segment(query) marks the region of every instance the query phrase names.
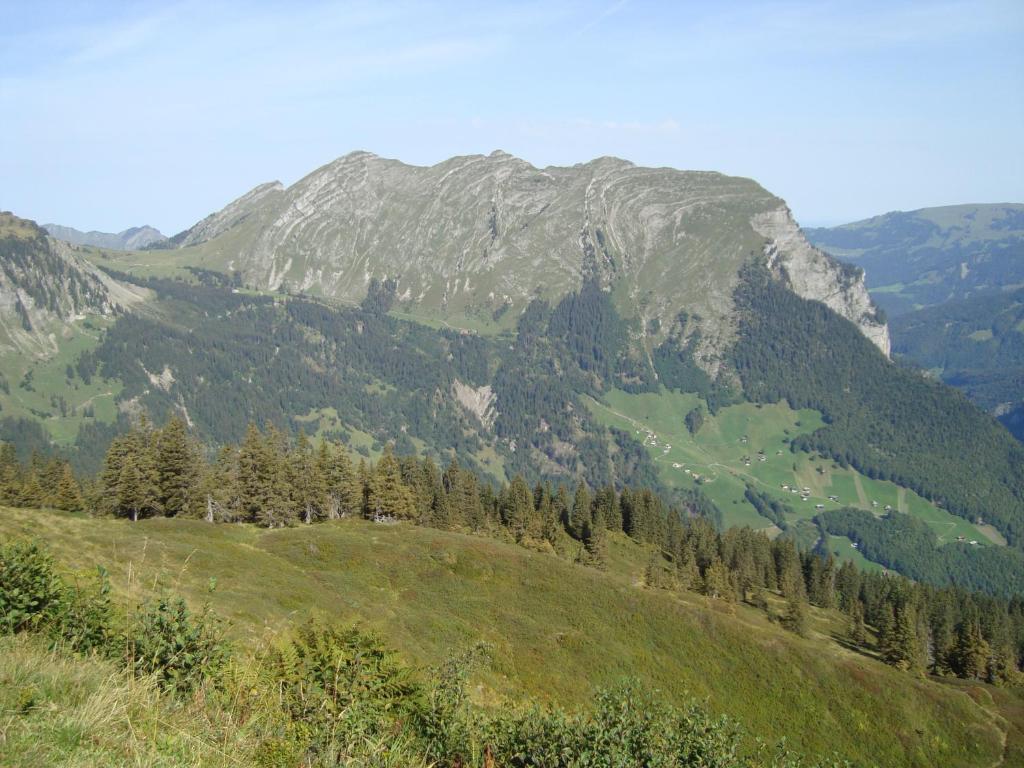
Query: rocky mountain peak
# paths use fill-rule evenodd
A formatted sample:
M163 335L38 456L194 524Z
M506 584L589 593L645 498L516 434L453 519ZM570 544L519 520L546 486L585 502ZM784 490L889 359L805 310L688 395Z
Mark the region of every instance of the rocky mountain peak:
M354 302L362 300L372 277L398 279L398 300L410 313L436 317L452 324L511 323L535 296L556 300L591 276L612 293L621 311L641 328L660 328L664 336L681 311L701 318L704 360L711 362L734 335L733 294L742 265L752 258L773 259L796 293L823 301L858 325L882 349L888 353L887 329L877 320L862 280L807 243L782 201L749 179L715 173L639 167L619 158L603 157L575 166L538 168L499 149L487 155L457 156L431 166L414 166L361 151L342 156L284 189L280 184L262 185L191 228L179 244L215 252L226 268L240 270L248 283L274 290L282 285Z

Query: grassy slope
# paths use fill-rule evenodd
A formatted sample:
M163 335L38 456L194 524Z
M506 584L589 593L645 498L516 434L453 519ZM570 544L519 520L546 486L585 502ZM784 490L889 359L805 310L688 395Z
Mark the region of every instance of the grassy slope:
M105 380L96 375L88 386L76 375L69 386L66 376L66 366L75 364L82 352L94 348L98 343L103 330L111 321L98 316L91 316L86 320L76 321L68 335L60 340L57 354L44 360L15 353L0 355L0 370L8 380L10 387L9 395L0 391L0 413L5 416L39 419L58 445L68 445L73 443L81 424L85 419L81 412L82 406L93 405L96 420L112 422L117 414L115 399L121 388L120 382ZM68 415L64 418L51 402L51 396L64 396L68 406ZM32 374L32 390L21 388L19 384L30 370ZM41 419L41 414L49 415Z
M886 505L926 520L944 544L955 540L958 535L988 543L989 539L979 527L936 507L913 492L886 481L878 481L805 453L793 454L783 440L816 430L822 425L820 414L811 410L793 411L784 404L768 405L741 404L724 408L714 417L708 416L696 436L690 435L684 424L685 414L700 402L696 395L665 391L635 395L615 390L606 395L603 402L587 400L592 412L600 422L626 430L645 443L658 468L662 480L670 486L691 487L695 484L687 469L702 476L702 489L722 510L726 526L745 525L765 529L772 523L759 515L743 496L747 482L789 504L795 510L790 520L809 519L817 513L816 503L831 509L849 505L882 514ZM800 496L781 489L783 483L812 489L808 502L800 501ZM764 463L757 459L761 449L766 455ZM839 496L839 503L828 500L829 495ZM750 458L749 468L742 459Z
M130 589L136 597L162 587L179 590L197 601L205 599L209 578L218 579L210 601L235 622L235 632L241 638L320 610L341 621L358 621L378 630L413 663L428 664L481 638L494 646L494 663L480 678L479 698L494 703L526 694L572 706L598 685L632 674L671 695L707 698L712 708L736 716L755 732L774 739L787 734L790 747L817 755L835 750L866 765L989 765L998 759L1003 735L986 706L979 706L959 690L927 680L917 680L844 648L832 637L843 630L840 617L812 610L812 636L805 641L781 630L761 613L740 605L732 615L720 604L690 593L653 592L637 585L649 555L642 547L619 537L612 542L609 571L599 572L498 541L406 526L380 526L358 520L278 531L177 520L155 520L137 524L36 511L4 509L0 511L0 535L36 534L46 541L64 564L77 567L106 564L122 596Z
M133 680L112 664L94 659L74 659L49 652L37 638L0 636L0 711L4 712L0 741L0 765L21 768L74 768L148 766L237 766L244 764L235 757L244 745L244 733L233 730L211 728L196 707L177 705L159 694L152 680Z

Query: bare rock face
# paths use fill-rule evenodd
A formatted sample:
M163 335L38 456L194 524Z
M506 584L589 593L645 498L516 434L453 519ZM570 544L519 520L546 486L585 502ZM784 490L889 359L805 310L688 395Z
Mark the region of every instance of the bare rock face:
M397 278L399 299L409 312L452 320L489 318L498 313L514 318L535 296L555 300L591 277L610 290L623 316L637 320L636 327L665 335L681 311L700 318L703 362L710 367L735 332L732 294L744 262L767 258L773 243L798 294L821 300L857 324L878 345L887 351L887 329L873 320L873 308L860 280L850 280L830 257L808 245L780 200L751 180L713 173L638 167L617 158L600 158L580 166L538 168L505 153L456 157L430 167L417 167L358 151L326 165L286 189L277 184L262 185L187 232L181 245L200 248L206 262L241 271L247 283L270 289L286 286L355 303L364 297L371 278Z
M866 288L862 270L842 264L810 244L803 235L787 207L782 206L776 210L759 214L752 219L752 226L768 240L764 250L770 268L781 273L792 290L803 298L820 301L855 324L887 357L891 353L891 342L888 325L880 320Z
M72 322L88 314L111 315L144 299L148 293L145 289L121 284L96 268L67 243L47 237L45 232L33 222L0 212L0 352L12 351L44 356L57 352L57 336Z
M495 409L496 395L489 384L476 388L455 379L452 387L454 396L462 408L476 417L485 428L491 429L498 414Z

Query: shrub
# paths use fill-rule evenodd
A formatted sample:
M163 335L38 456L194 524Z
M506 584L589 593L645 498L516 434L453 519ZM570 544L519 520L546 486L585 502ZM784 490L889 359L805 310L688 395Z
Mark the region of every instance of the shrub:
M216 674L228 658L229 652L218 620L207 607L195 617L181 598L162 597L144 604L127 628L126 659L129 668L137 675L155 674L165 689L179 693L186 693L194 689L206 679Z
M61 605L65 590L64 584L54 570L52 558L35 541L14 541L0 547L0 626L4 632L15 633L38 628L45 623Z

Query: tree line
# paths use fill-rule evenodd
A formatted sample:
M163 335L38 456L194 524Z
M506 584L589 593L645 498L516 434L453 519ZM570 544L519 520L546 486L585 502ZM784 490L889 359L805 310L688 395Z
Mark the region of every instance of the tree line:
M862 572L848 562L838 568L831 554L799 549L794 540L738 527L719 532L707 518L668 504L649 488L538 483L531 486L519 475L500 485L461 466L454 457L442 468L430 457L396 456L389 444L377 462L354 458L345 447L323 440L316 446L303 433L293 440L272 426L263 431L251 424L240 444L225 446L209 461L181 418L173 417L160 429L143 420L112 442L100 474L79 489L70 469L59 461L20 464L10 446L1 451L0 495L11 503L48 505L71 510L83 509L133 520L157 516L182 516L279 528L356 516L384 524L402 522L498 537L601 569L607 562L610 535L623 534L650 546L652 554L643 578L650 588L694 591L729 604L743 602L760 609L799 635L809 632L808 605L844 613L848 626L845 641L899 668L1004 682L1018 682L1024 653L1024 602L1019 595L1009 599L917 583L896 575ZM58 495L68 502L34 501L42 488L57 488L75 484Z

